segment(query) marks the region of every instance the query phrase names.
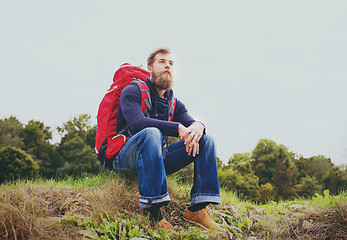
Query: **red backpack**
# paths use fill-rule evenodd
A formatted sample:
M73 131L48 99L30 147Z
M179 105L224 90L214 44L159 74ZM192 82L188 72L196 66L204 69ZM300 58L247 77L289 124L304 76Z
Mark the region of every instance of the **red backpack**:
M121 94L124 88L132 83L136 83L140 88L142 96L141 108L143 111L148 113L151 109L151 102L150 91L144 80L149 77L149 73L145 70L139 67L133 66L127 63L121 65L119 69L115 73L112 85L102 100L99 106L97 118L96 144L95 148L97 156L104 167L112 168L112 161L126 143L128 139L122 134L117 134L116 130L117 126L117 115ZM177 99L174 98L170 103L170 120L172 121Z

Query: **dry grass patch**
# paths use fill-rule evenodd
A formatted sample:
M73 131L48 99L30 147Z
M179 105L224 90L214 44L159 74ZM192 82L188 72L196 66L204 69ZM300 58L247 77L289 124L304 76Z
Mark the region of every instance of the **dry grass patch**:
M126 185L124 180L120 180L117 178L110 177L105 185L97 186L81 186L77 179L76 186L71 186L71 179L67 181L44 181L40 180L31 182L18 182L11 184L2 185L0 189L0 239L77 239L79 230L76 226L77 220L82 220L86 217L91 217L97 221L100 221L100 216L105 215L115 216L121 212L121 216L137 214L139 210L138 195L135 191L135 186L131 183ZM76 221L63 221L70 218ZM132 187L134 191L129 191Z
M142 215L139 209L139 197L137 179L134 175L119 175L113 173L108 176L104 175L88 176L57 181L51 180L39 180L28 182L17 182L0 185L0 239L86 239L90 236L97 238L109 236L114 239L128 239L124 236L136 235L152 239L166 239L164 235L153 230L147 218ZM342 193L337 196L329 196L328 192L309 200L301 199L294 201L272 202L260 206L247 201L240 200L234 193L222 191L222 204L209 207L216 219L226 231L224 235L206 231L194 225L183 220L183 214L190 201L190 185L180 184L169 178L168 187L172 202L163 209L163 214L167 220L173 224L176 232L172 239L345 239L347 232L347 211L347 193Z

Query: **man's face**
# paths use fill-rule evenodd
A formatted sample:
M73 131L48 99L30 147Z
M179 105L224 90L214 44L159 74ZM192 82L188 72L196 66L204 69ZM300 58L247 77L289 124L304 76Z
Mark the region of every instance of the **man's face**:
M166 54L158 53L155 58L155 60L152 66L148 66L148 70L150 74L151 82L158 88L162 90L166 90L171 89L173 81L173 75L172 77L173 69L173 60L170 54Z

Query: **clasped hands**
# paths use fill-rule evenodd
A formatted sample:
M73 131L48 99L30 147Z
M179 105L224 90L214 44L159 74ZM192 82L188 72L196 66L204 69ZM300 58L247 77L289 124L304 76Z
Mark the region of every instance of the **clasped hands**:
M199 122L196 121L188 127L186 127L181 124L179 124L178 130L179 136L181 140L184 140L184 144L186 145L186 152L194 157L198 154L199 154L199 141L203 135L204 129L205 128L203 124Z

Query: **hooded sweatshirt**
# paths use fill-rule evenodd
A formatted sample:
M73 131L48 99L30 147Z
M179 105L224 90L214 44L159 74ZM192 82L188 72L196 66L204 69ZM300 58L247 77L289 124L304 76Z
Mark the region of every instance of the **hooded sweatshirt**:
M156 89L148 77L145 82L150 89L150 93L152 105L151 109L149 112L149 117L146 117L141 108L141 102L142 100L140 88L136 85L132 84L124 88L121 95L117 119L117 133L123 129L128 125L131 134L127 133L122 133L128 137L135 134L145 128L150 127L155 127L159 129L164 136L178 136L178 127L180 123L186 127L190 126L195 121L189 114L184 104L177 99L176 104L173 121L168 121L169 115L169 105L174 96L172 90L166 91L163 97L160 97Z

